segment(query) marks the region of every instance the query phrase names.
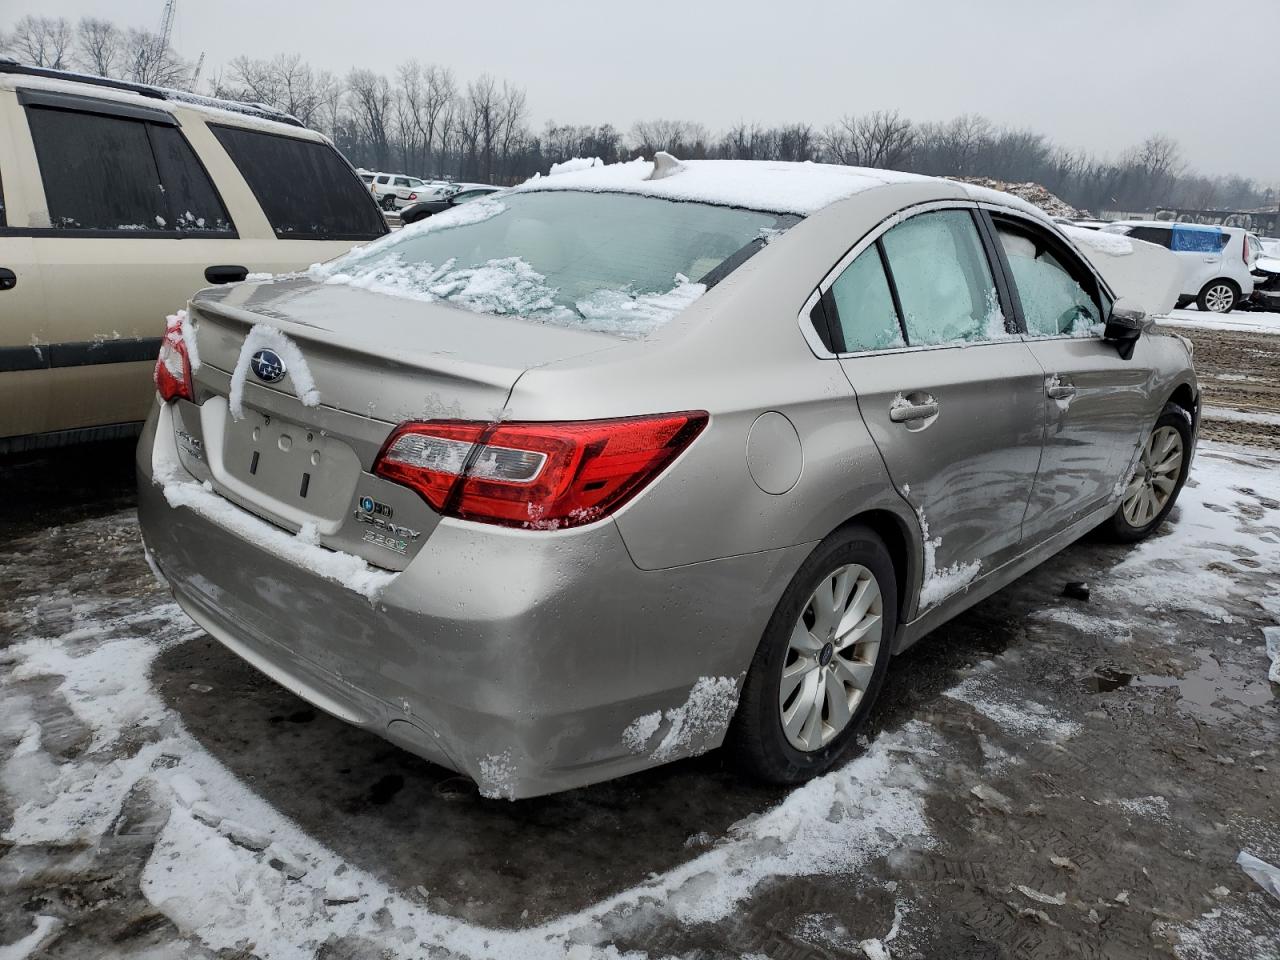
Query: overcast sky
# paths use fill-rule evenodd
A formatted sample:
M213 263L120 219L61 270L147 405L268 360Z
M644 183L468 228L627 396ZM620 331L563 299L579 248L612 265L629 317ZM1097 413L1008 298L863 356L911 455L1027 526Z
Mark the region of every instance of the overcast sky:
M1242 5L1193 0L874 0L635 0L625 3L545 0L487 0L483 3L355 2L351 0L179 0L174 45L188 59L206 51L206 75L239 54L261 57L297 51L319 66L344 74L352 65L390 71L410 56L451 67L461 82L486 71L526 87L532 122L612 123L626 130L638 119L661 117L702 121L715 131L739 120L773 123L804 119L820 127L844 113L894 107L915 120L945 120L965 112L979 112L1002 124L1031 126L1063 144L1113 156L1155 131L1175 136L1190 164L1204 173L1240 173L1268 183L1280 183L1280 121L1274 107L1280 86L1280 1L1262 0ZM0 30L25 13L78 17L89 14L156 29L163 0L0 0Z

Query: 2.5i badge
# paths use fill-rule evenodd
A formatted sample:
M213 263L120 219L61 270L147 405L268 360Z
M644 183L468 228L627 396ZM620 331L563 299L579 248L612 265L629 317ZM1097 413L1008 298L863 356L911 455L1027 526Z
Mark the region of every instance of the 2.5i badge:
M368 496L359 496L354 514L356 521L375 528L364 532L362 539L366 542L380 546L406 556L409 545L420 537L421 532L392 522L393 510L389 505L379 502Z

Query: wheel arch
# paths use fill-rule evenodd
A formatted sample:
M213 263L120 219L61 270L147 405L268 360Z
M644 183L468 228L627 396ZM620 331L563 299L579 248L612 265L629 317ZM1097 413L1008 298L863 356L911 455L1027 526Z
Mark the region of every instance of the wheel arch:
M893 565L897 586L897 619L899 632L908 619L908 614L913 610L922 567L923 541L918 528L901 515L889 509L878 508L859 512L840 525L834 533L855 525L866 526L879 536L888 549Z
M1198 388L1189 381L1183 381L1175 386L1167 398L1166 403L1171 403L1185 410L1191 418L1194 432L1198 427L1200 408L1200 400Z

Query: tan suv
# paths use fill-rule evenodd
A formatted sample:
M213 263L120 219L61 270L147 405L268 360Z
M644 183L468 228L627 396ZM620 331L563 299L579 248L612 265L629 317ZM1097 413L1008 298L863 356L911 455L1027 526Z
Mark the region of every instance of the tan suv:
M284 115L253 107L104 79L86 78L0 60L0 453L134 433L154 401L153 372L166 319L200 287L243 279L250 273L291 271L324 261L389 230L358 175L326 138Z

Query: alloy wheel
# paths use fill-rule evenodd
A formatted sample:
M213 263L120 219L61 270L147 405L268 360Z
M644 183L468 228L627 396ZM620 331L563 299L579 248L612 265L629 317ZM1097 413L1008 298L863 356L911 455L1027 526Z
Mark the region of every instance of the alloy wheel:
M1143 448L1139 464L1125 489L1122 504L1124 518L1134 528L1144 527L1159 515L1175 492L1181 474L1183 458L1183 439L1178 430L1170 426L1163 426L1154 430Z
M879 584L870 570L859 564L847 564L836 569L819 584L803 608L790 637L779 688L779 704L784 734L791 746L806 753L825 746L847 727L872 682L882 637L883 601Z
M1211 312L1223 313L1228 311L1234 306L1235 294L1231 287L1225 284L1216 284L1205 293L1205 304Z

